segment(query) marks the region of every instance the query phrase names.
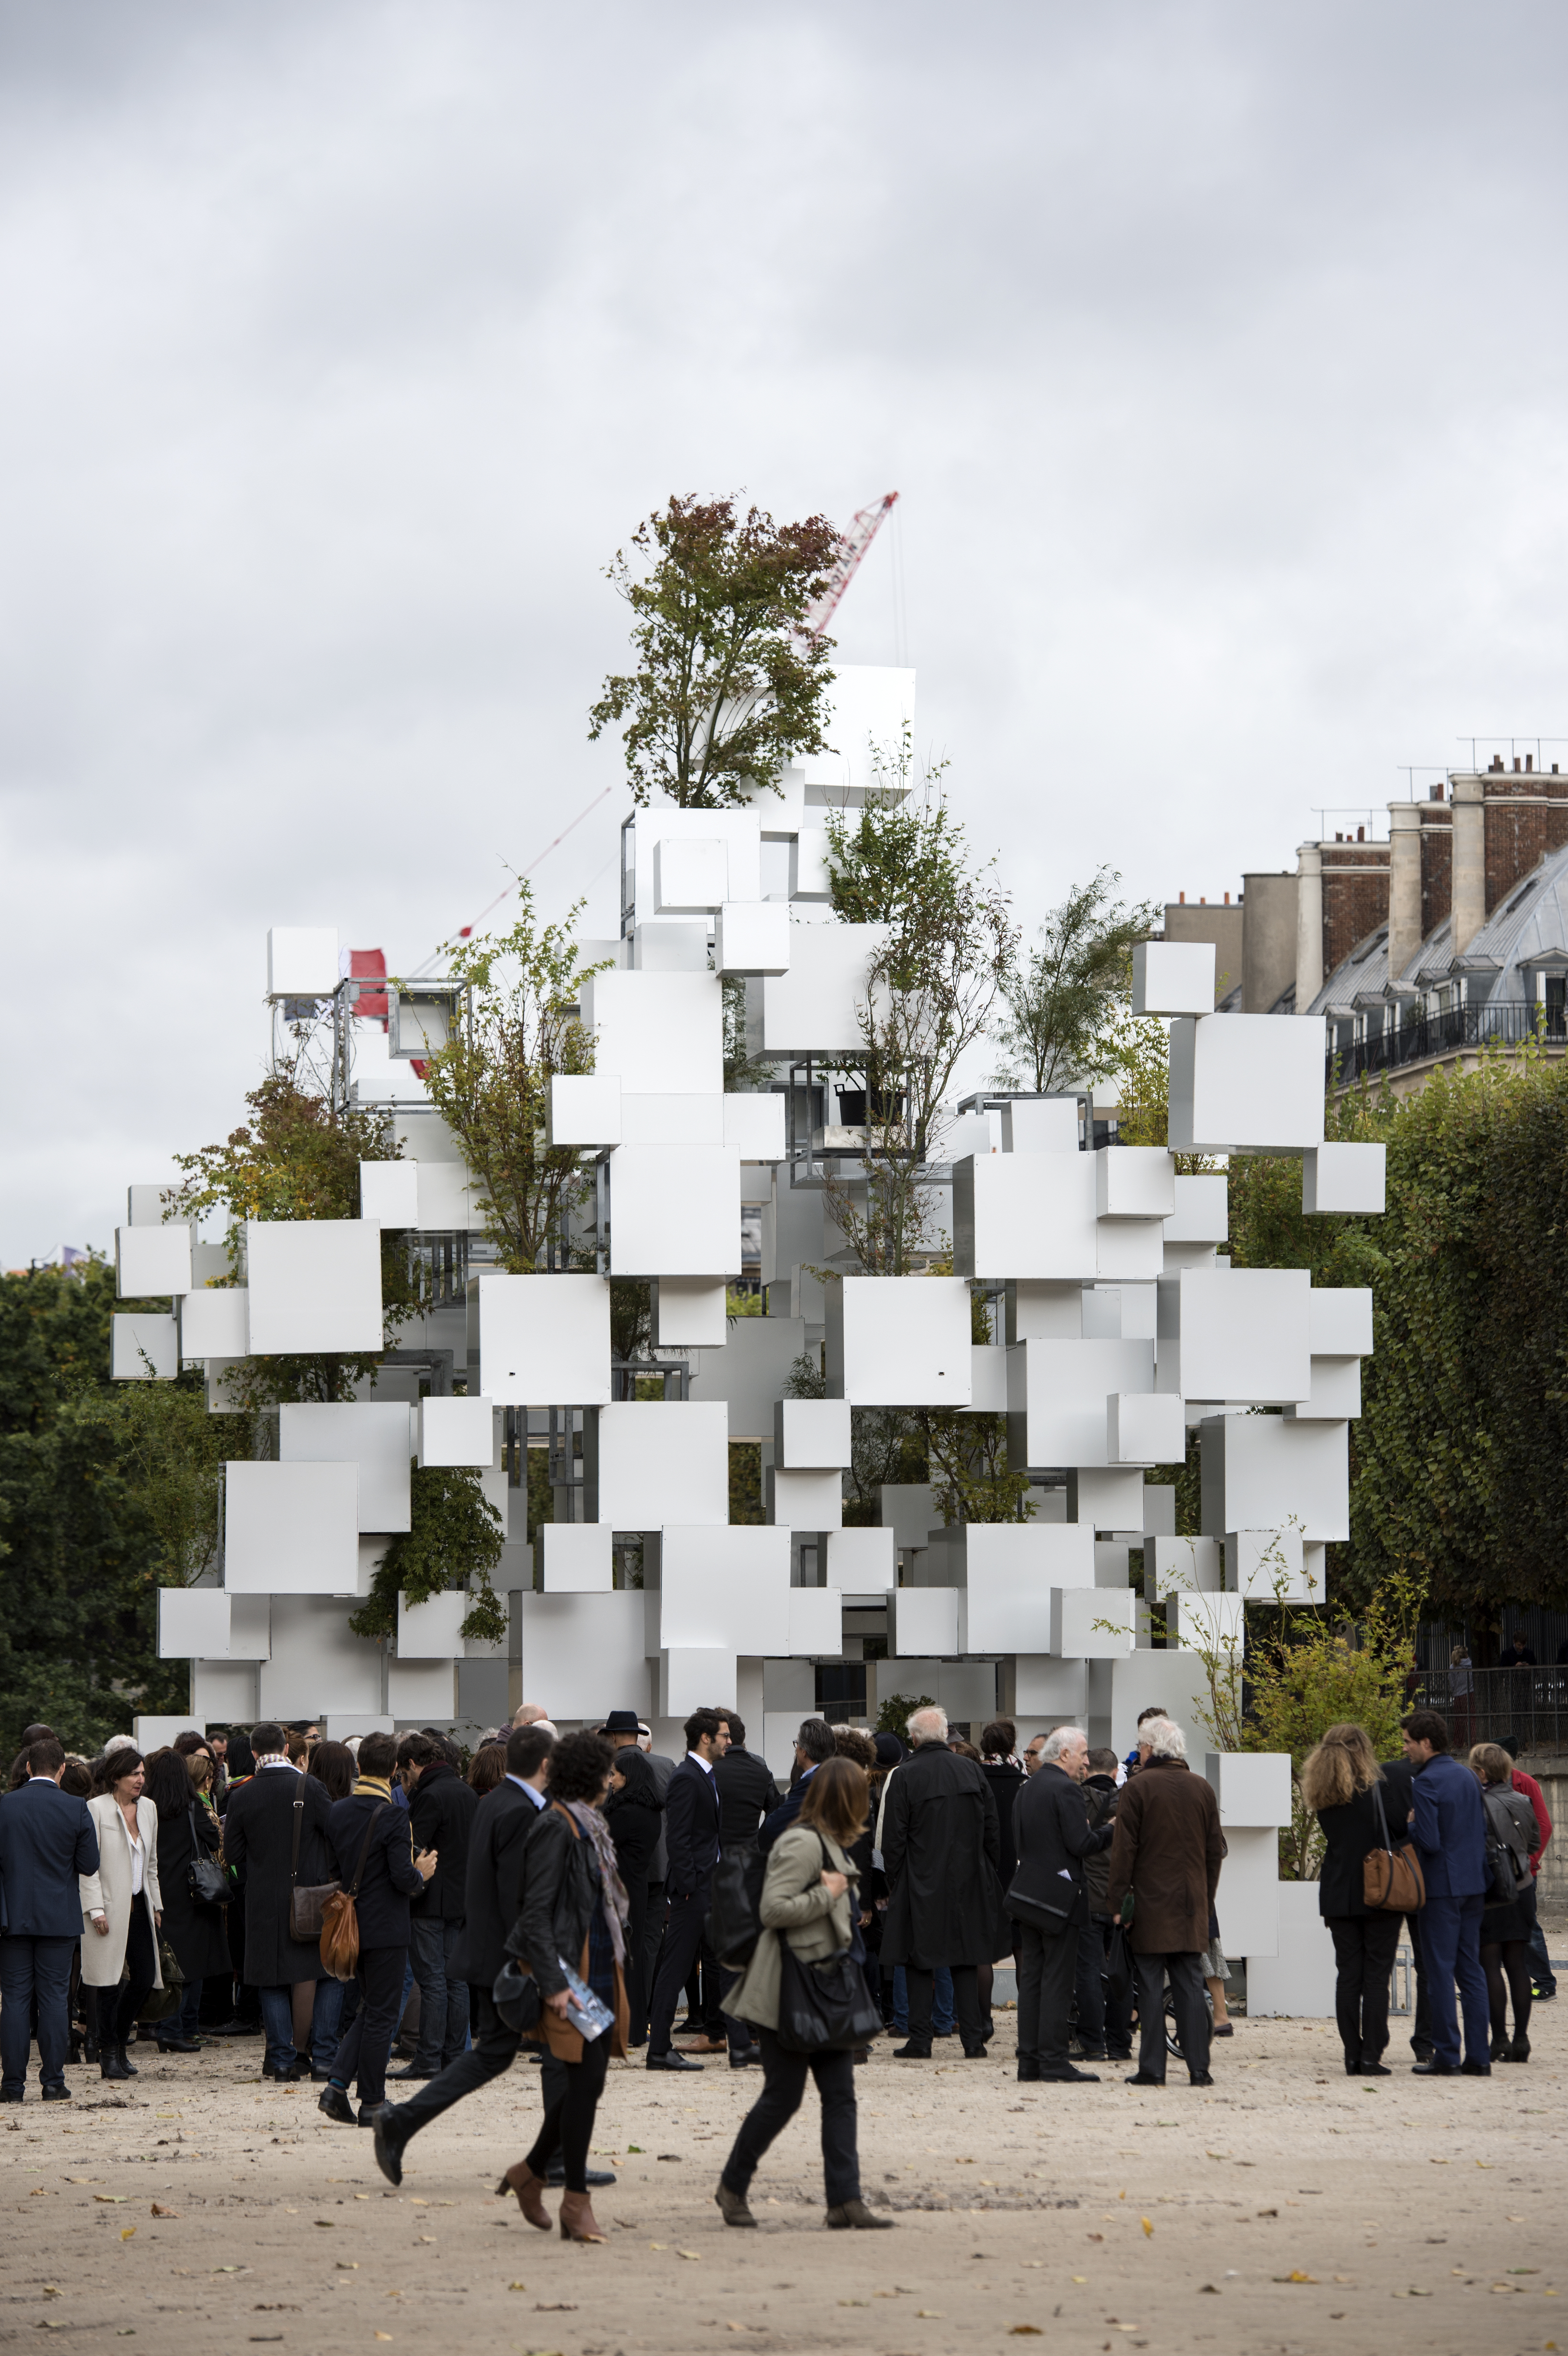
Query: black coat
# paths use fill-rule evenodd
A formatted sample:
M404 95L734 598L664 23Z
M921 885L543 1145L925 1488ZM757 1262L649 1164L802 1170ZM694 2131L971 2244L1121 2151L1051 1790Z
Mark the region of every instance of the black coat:
M889 1778L882 1827L883 1865L890 1892L880 1949L883 1963L914 1964L917 1967L991 1963L1012 1949L1013 1929L1003 1909L999 1875L1000 1840L995 1801L979 1766L939 1743L923 1744Z
M1357 1792L1349 1802L1318 1811L1317 1820L1327 1843L1319 1874L1319 1913L1326 1919L1365 1916L1376 1911L1366 1904L1363 1887L1363 1861L1371 1850L1382 1847L1373 1793ZM1396 1846L1407 1834L1409 1799L1398 1794L1391 1780L1386 1780L1381 1788L1388 1834Z
M1120 1790L1112 1775L1089 1775L1082 1787L1091 1828L1113 1825ZM1108 1917L1107 1898L1109 1863L1107 1855L1101 1852L1085 1857L1083 1868L1091 1916Z
M291 1768L269 1766L232 1790L223 1820L226 1861L238 1870L244 1895L244 1982L256 1987L276 1987L328 1977L316 1940L296 1941L288 1934L294 1799L303 1799L298 1877L301 1887L320 1885L338 1879L327 1829L333 1805L325 1784Z
M225 1908L195 1904L188 1888L189 1869L197 1853L216 1858L222 1836L221 1826L197 1801L182 1811L159 1817L158 1868L163 1907L162 1934L168 1939L186 1980L229 1976L231 1970Z
M1083 1788L1053 1762L1047 1762L1028 1780L1016 1801L1014 1821L1019 1863L1015 1884L1020 1891L1050 1906L1067 1907L1060 1923L1035 1922L1032 1926L1051 1935L1083 1926L1089 1910L1083 1859L1109 1848L1115 1833L1109 1822L1091 1827Z
M464 1911L468 1847L478 1796L444 1760L423 1768L411 1796L409 1814L414 1850L435 1849L439 1864L421 1897L413 1902L425 1918L461 1922Z
M488 1991L507 1961L507 1937L517 1922L522 1903L525 1847L540 1821L541 1812L528 1794L510 1780L505 1779L479 1801L470 1828L464 1891L464 1927L451 1965L451 1975Z
M1021 1769L1005 1762L994 1761L982 1763L982 1772L990 1789L997 1815L1000 1850L998 1870L1004 1890L1010 1885L1018 1863L1014 1828L1014 1813L1018 1797L1029 1779Z
M667 1886L672 1896L684 1898L706 1890L719 1852L720 1815L718 1793L713 1775L688 1755L674 1771L666 1797L665 1828L667 1856Z
M624 1746L617 1752L615 1765L624 1779L625 1789L610 1794L603 1810L615 1847L618 1870L629 1895L635 1894L640 1882L645 1885L662 1829L664 1808L650 1760L634 1746Z
M353 1886L368 1826L375 1819L356 1897L360 1949L408 1947L410 1937L410 1899L423 1888L422 1879L411 1858L409 1814L376 1794L356 1792L331 1805L327 1837L336 1860L336 1874L346 1891Z
M763 1815L779 1804L775 1780L763 1760L743 1749L731 1748L716 1762L715 1772L720 1805L720 1840L725 1850L736 1846L755 1846Z
M567 1984L558 1965L562 1958L579 1972L592 1915L602 1901L609 1912L595 1847L560 1805L547 1805L529 1841L521 1913L507 1943L507 1950L529 1966L544 1997L560 1992Z

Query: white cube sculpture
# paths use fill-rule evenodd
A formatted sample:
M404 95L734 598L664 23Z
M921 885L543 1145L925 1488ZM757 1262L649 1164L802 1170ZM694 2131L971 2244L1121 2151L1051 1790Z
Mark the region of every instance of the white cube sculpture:
M1009 1446L1009 1459L1035 1468L1107 1468L1107 1399L1115 1393L1148 1393L1155 1389L1155 1346L1147 1341L1029 1340L1010 1352L1009 1389L1012 1414L1023 1414L1027 1450L1021 1460Z
M473 1598L464 1590L443 1591L411 1607L400 1590L397 1601L397 1643L400 1660L454 1659L463 1650L461 1625L473 1607Z
M630 1090L622 1095L622 1146L626 1147L651 1145L689 1147L724 1144L723 1098L714 1095L644 1095Z
M122 1299L187 1293L191 1287L191 1237L189 1225L182 1223L150 1226L123 1226L115 1228L117 1294Z
M778 1526L812 1532L839 1529L842 1525L842 1475L838 1471L789 1470L774 1466L767 1470L766 1483L770 1521Z
M1348 1425L1268 1415L1235 1415L1205 1419L1201 1427L1202 1519L1206 1528L1218 1536L1234 1529L1295 1527L1306 1540L1329 1541L1349 1539Z
M675 921L649 922L656 913L656 861L661 847L693 841L717 841L723 846L726 866L725 899L752 900L761 897L761 819L758 809L688 809L656 805L638 814L633 829L635 926L633 948L671 929Z
M1097 1224L1094 1156L1073 1151L965 1156L953 1164L954 1266L959 1276L985 1281L1018 1280L1092 1281L1098 1276L1100 1251Z
M514 1406L599 1405L610 1400L610 1294L605 1279L578 1272L488 1275L469 1278L467 1289L467 1357L470 1385L496 1404Z
M334 927L272 927L267 935L267 992L270 997L328 998L336 992L340 977L337 928Z
M272 1656L259 1666L258 1706L262 1716L277 1718L304 1711L324 1719L331 1712L353 1713L361 1730L368 1730L368 1719L381 1709L385 1667L381 1646L374 1640L355 1636L347 1622L357 1607L354 1601L315 1594L274 1594L272 1608Z
M1229 1826L1225 1831L1226 1851L1216 1905L1221 1947L1228 1957L1244 1956L1248 1962L1248 2015L1254 2013L1253 1966L1255 1959L1273 1958L1279 1954L1280 1882L1278 1831L1271 1826Z
M359 1221L247 1221L245 1231L251 1351L259 1355L334 1353L379 1353L384 1346L379 1228Z
M401 1533L411 1528L411 1416L407 1403L285 1404L281 1407L279 1454L281 1463L353 1464L357 1468L357 1526L362 1532Z
M742 1162L775 1163L784 1160L786 1151L786 1103L783 1093L726 1094L722 1100L722 1142L737 1151Z
M1081 1100L1075 1095L1017 1098L1003 1103L1000 1113L1002 1151L1008 1153L1075 1152L1079 1150L1081 1124Z
M839 1656L843 1644L841 1593L832 1588L790 1588L787 1591L788 1642L787 1650L791 1657Z
M157 1646L159 1658L175 1658L199 1655L223 1659L229 1651L230 1596L224 1589L159 1589L157 1592Z
M1145 1597L1150 1602L1159 1602L1177 1593L1217 1593L1222 1590L1224 1564L1221 1542L1213 1537L1155 1536L1145 1550Z
M658 915L691 915L715 912L722 905L728 891L728 861L726 845L721 839L711 837L667 839L656 842L654 851L655 913Z
M516 1603L521 1687L526 1695L545 1697L558 1721L576 1719L600 1725L608 1708L625 1708L646 1717L652 1697L646 1640L646 1599L641 1591L554 1594L523 1591Z
M1305 1269L1226 1270L1187 1269L1167 1283L1179 1288L1179 1394L1186 1398L1288 1405L1310 1391L1310 1277ZM1161 1389L1166 1388L1167 1354L1161 1345Z
M1154 1283L1163 1272L1165 1249L1162 1219L1107 1218L1098 1222L1096 1237L1096 1271L1100 1281Z
M1308 1298L1310 1351L1314 1356L1371 1355L1373 1348L1372 1297L1371 1288L1339 1288L1314 1287Z
M882 924L848 925L816 923L794 926L788 972L762 980L763 1011L761 1053L765 1056L853 1055L865 1047L863 1019L869 1007L875 1021L881 1021L887 1001L880 985L873 991L869 972L871 962L885 948L889 928Z
M1094 1591L1093 1531L1086 1526L1030 1522L1019 1524L970 1524L966 1530L966 1650L973 1652L1051 1652L1051 1594L1065 1588Z
M1334 2019L1336 2013L1337 1965L1331 1933L1319 1910L1317 1882L1280 1882L1275 1887L1279 1925L1277 1951L1273 1956L1260 1952L1249 1961L1247 1997L1248 2019L1279 2018ZM1223 1903L1223 1880L1219 1902Z
M1321 1021L1305 1016L1209 1013L1200 1020L1181 1017L1171 1023L1168 1144L1177 1152L1281 1151L1304 1151L1322 1144L1324 1107L1324 1033Z
M626 1401L600 1408L590 1424L586 1452L598 1501L594 1518L616 1530L653 1529L668 1523L729 1526L728 1410L723 1404L689 1401Z
M1386 1208L1386 1148L1382 1143L1328 1141L1307 1151L1303 1158L1303 1211L1308 1214L1353 1214L1381 1216Z
M249 1296L247 1288L229 1286L219 1289L207 1288L187 1293L178 1301L179 1354L183 1359L240 1358L249 1354Z
M724 1696L736 1690L737 1657L735 1651L706 1646L664 1650L658 1655L656 1716L680 1720L698 1708L721 1707Z
M825 1368L830 1392L857 1407L967 1407L971 1402L971 1314L968 1285L959 1277L848 1278L836 1278L826 1286Z
M613 1590L613 1529L606 1524L544 1523L539 1532L544 1592L548 1594L611 1593Z
M1217 1655L1223 1662L1241 1662L1244 1641L1244 1601L1239 1595L1179 1592L1170 1597L1167 1605L1167 1646Z
M1207 1016L1213 1011L1216 983L1216 948L1213 943L1151 941L1135 944L1132 963L1132 1012L1136 1015Z
M710 1644L763 1656L784 1655L789 1651L790 1539L788 1529L756 1526L667 1525L662 1535L658 1600L660 1649L682 1649Z
M1311 1360L1311 1387L1307 1397L1285 1408L1286 1416L1299 1420L1344 1421L1358 1419L1361 1412L1360 1357L1357 1356L1321 1356L1314 1355Z
M360 1162L359 1165L360 1218L394 1229L411 1229L420 1226L420 1164L411 1160Z
M1256 1752L1210 1752L1204 1754L1203 1771L1219 1802L1221 1825L1227 1832L1236 1826L1277 1829L1288 1826L1292 1820L1292 1772L1289 1753Z
M1130 1590L1054 1589L1051 1592L1051 1651L1055 1656L1109 1661L1131 1654L1135 1647L1136 1599Z
M723 1087L723 1002L720 978L709 973L607 970L592 976L581 987L581 1004L583 1024L595 1034L595 1074L613 1075L645 1093L720 1094Z
M1229 1237L1228 1200L1228 1178L1222 1173L1202 1173L1194 1175L1177 1175L1173 1181L1174 1209L1164 1224L1164 1239L1168 1244L1222 1245Z
M1182 1462L1186 1451L1184 1404L1179 1397L1157 1393L1110 1395L1107 1399L1107 1456L1112 1465L1150 1466Z
M960 1590L950 1587L905 1587L895 1590L889 1599L889 1644L895 1657L956 1656L960 1650L959 1622Z
M775 1462L780 1468L795 1471L843 1469L851 1462L851 1409L848 1400L780 1398L774 1405Z
M487 1469L494 1465L496 1454L496 1408L489 1398L476 1394L460 1398L421 1398L417 1409L417 1456L421 1467Z
M454 1719L457 1712L457 1660L446 1656L426 1659L399 1656L388 1663L388 1697L391 1713L399 1728Z
M736 1276L741 1269L740 1155L735 1149L720 1143L699 1146L623 1145L612 1158L610 1185L610 1268L612 1276Z
M1092 1157L1095 1174L1097 1215L1102 1219L1166 1219L1174 1213L1175 1157L1161 1148L1109 1146L1097 1149Z
M661 1348L721 1347L728 1339L728 1289L724 1278L664 1276L654 1280L655 1344Z
M548 1104L547 1134L549 1146L594 1149L617 1146L622 1141L622 1082L619 1074L595 1072L582 1075L555 1074L550 1077Z
M896 1586L896 1553L894 1533L890 1529L860 1526L828 1531L826 1540L827 1585L848 1596L886 1593Z
M788 972L791 961L792 930L787 905L774 902L728 902L719 908L715 928L714 968L721 975L774 979Z
M359 1547L357 1465L352 1462L229 1462L225 1468L225 1582L230 1592L293 1597L338 1597L351 1592L357 1585Z
M179 1371L179 1327L176 1317L130 1312L112 1316L111 1373L112 1380L176 1379Z

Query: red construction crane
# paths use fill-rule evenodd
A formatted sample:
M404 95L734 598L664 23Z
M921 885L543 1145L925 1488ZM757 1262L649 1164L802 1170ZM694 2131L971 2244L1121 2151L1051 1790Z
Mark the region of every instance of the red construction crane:
M895 490L857 512L848 531L840 539L838 552L824 592L805 614L804 626L814 634L822 635L879 530L901 495Z

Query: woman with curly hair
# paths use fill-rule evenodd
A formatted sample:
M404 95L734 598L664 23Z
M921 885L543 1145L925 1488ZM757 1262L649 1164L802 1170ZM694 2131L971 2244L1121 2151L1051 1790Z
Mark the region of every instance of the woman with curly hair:
M1384 1780L1369 1736L1360 1725L1346 1722L1329 1727L1302 1764L1301 1785L1306 1805L1317 1813L1326 1846L1319 1879L1319 1911L1333 1937L1337 1962L1336 2008L1347 2075L1391 2075L1380 2056L1387 2043L1390 1978L1403 1916L1369 1906L1363 1893L1363 1864L1368 1854L1389 1840L1398 1843L1406 1832L1407 1812Z

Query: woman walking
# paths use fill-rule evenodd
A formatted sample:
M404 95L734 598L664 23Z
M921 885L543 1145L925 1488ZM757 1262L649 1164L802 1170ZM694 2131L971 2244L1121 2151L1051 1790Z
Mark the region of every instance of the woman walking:
M635 1744L628 1743L614 1751L610 1795L603 1810L614 1847L616 1866L628 1900L626 1979L629 2019L628 2045L633 2049L646 2043L649 1990L644 1967L650 1865L658 1842L664 1806L649 1761Z
M202 1806L190 1774L198 1754L184 1758L167 1747L155 1752L147 1762L144 1796L155 1812L159 1831L159 1859L165 1932L185 1979L179 2012L155 2026L159 2052L191 2053L200 2051L197 2037L203 1983L208 1976L227 1978L230 1971L225 1905L198 1901L191 1889L192 1869L197 1858L217 1860L220 1844L219 1822Z
M893 2221L871 2213L860 2198L853 2051L850 2047L807 2056L783 2045L778 2035L783 1973L781 1942L804 1964L822 1963L849 1951L858 1904L858 1870L848 1853L869 1820L869 1793L866 1773L857 1762L839 1755L822 1763L810 1779L799 1815L770 1850L760 1905L763 1931L741 1979L727 1999L726 2010L753 2024L761 2045L764 2074L763 2092L742 2123L714 2196L728 2226L754 2226L746 2194L761 2158L800 2107L808 2068L819 2093L828 2227L882 2230Z
M1531 2050L1528 2031L1532 2002L1532 1974L1530 1945L1534 1925L1536 1892L1529 1861L1541 1843L1540 1828L1528 1795L1512 1788L1512 1760L1500 1745L1485 1742L1470 1751L1469 1763L1482 1783L1488 1826L1511 1865L1515 1888L1511 1900L1500 1901L1490 1891L1480 1926L1480 1958L1487 1978L1491 2029L1490 2058L1493 2062L1527 2062ZM1511 2043L1508 2034L1508 2003L1512 1995L1514 2032Z
M158 1822L155 1805L143 1795L146 1765L133 1745L121 1745L107 1755L102 1773L108 1789L87 1803L100 1846L98 1873L79 1877L83 1916L82 1970L84 1987L95 1991L101 2072L104 2079L121 2080L138 2074L126 2051L131 2028L152 1989L163 1987L156 1939L163 1915L158 1873Z
M624 1981L630 1903L616 1868L614 1842L603 1813L616 1755L603 1737L586 1731L565 1737L551 1752L545 1805L529 1837L522 1911L507 1944L538 1985L543 2003L539 2036L564 2067L564 2089L549 2103L530 2152L507 2170L497 2190L512 2190L528 2222L549 2232L551 2221L541 2199L550 2162L560 2151L566 2183L559 2217L562 2239L600 2244L606 2238L593 2216L585 2172L594 2119L612 2053L625 2057L628 2017ZM573 1997L564 1972L568 1963L613 2018L596 2036L584 2037L567 2017Z
M1391 2075L1380 2058L1388 2041L1388 2009L1391 1975L1402 1919L1400 1912L1369 1907L1363 1892L1363 1864L1370 1852L1401 1841L1407 1831L1407 1812L1384 1780L1368 1735L1358 1723L1331 1725L1303 1763L1300 1781L1307 1806L1316 1812L1327 1845L1319 1877L1319 1911L1333 1937L1337 1962L1337 2015L1347 2075Z

